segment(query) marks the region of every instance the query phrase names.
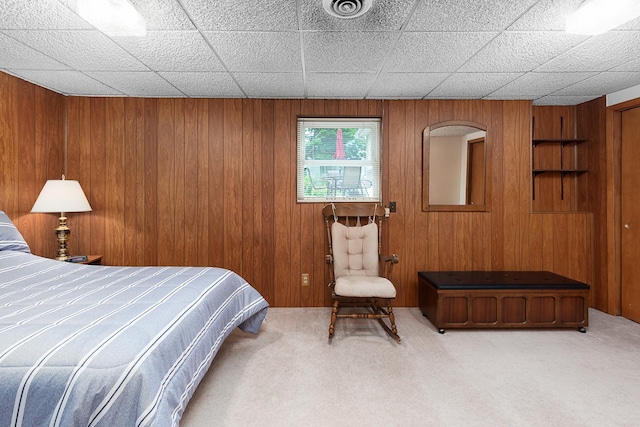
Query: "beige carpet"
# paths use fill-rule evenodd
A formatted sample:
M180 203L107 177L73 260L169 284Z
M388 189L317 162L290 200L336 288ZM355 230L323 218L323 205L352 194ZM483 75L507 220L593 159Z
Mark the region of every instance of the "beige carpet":
M590 325L586 334L571 330L451 330L441 336L417 308L396 308L396 319L402 342L398 344L386 335L375 321L339 319L333 343L326 342L330 308L271 308L258 337L235 330L223 345L185 412L180 426L347 426L640 426L640 324L590 309Z

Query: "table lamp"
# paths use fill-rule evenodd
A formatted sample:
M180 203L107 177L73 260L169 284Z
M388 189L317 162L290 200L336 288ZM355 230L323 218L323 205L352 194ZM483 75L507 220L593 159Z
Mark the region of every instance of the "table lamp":
M87 212L92 210L90 205L78 181L72 180L66 180L64 174L61 180L48 180L42 189L30 213L60 213L59 224L55 230L58 241L58 251L56 259L66 261L69 257L67 253L67 248L68 234L71 232L66 223L67 218L65 212Z

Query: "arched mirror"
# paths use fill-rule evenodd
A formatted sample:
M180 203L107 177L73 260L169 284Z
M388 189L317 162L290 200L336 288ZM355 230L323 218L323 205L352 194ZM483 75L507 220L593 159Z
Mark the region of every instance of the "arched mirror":
M423 196L422 205L424 211L483 211L488 210L489 168L489 144L487 140L487 127L481 124L465 121L450 121L432 125L426 128L423 133Z

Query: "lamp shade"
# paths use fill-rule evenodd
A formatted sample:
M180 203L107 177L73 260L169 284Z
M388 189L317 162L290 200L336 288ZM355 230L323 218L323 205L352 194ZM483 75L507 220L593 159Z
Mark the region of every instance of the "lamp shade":
M91 211L92 209L78 181L62 179L64 180L48 180L42 189L31 211L33 213L52 213L75 212L84 212Z

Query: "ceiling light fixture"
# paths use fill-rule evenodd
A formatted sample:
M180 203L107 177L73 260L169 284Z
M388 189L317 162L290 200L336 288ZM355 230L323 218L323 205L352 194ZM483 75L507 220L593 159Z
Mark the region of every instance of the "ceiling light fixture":
M146 23L144 19L135 8L128 0L77 0L78 14L85 20L104 33L110 36L135 36L142 37L146 35Z
M595 35L604 33L623 24L624 23L640 16L640 1L636 0L618 0L614 2L610 0L587 0L582 3L578 9L568 16L565 29L567 33L590 35Z
M335 17L343 19L348 19L358 17L367 12L371 7L373 0L323 0L323 5L326 12Z

